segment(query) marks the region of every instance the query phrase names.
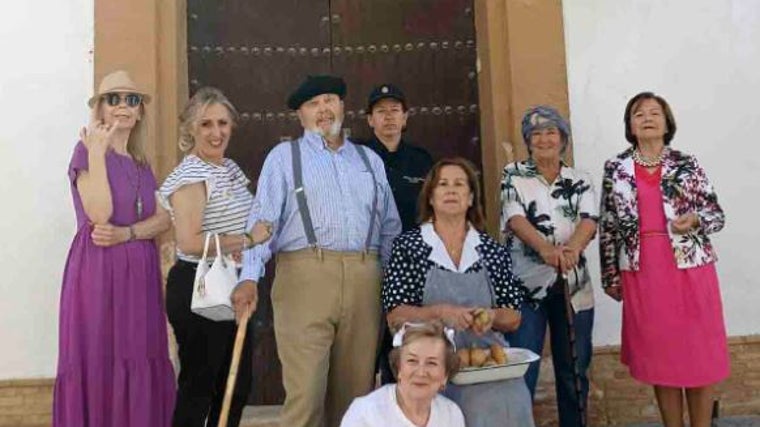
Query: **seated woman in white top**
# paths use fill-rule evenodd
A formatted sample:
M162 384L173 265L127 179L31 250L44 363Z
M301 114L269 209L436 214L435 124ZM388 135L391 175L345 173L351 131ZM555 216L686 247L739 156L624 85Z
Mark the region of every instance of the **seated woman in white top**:
M445 386L449 378L458 372L459 364L453 340L453 330L443 327L442 323L435 321L423 323L407 323L395 334L390 359L391 368L397 379L397 383L386 385L363 397L355 399L344 416L340 427L433 427L465 427L463 414L456 404L439 393Z

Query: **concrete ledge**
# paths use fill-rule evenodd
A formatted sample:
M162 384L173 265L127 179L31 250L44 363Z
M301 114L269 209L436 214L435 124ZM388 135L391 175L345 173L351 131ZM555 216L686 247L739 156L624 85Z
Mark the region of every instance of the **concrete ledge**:
M279 415L281 406L249 406L245 408L241 422L240 427L279 427Z
M626 367L619 362L619 346L595 347L590 379L591 383L589 410L589 420L591 425L605 426L650 427L658 425L659 415L651 387L637 383L630 378ZM722 417L718 426L760 426L760 378L760 335L729 337L729 349L731 356L731 377L716 387L715 396L720 402ZM35 378L31 379L0 379L0 427L32 427L49 426L51 421L54 378ZM557 425L553 375L550 358L545 357L542 362L540 383L536 395L534 410L538 427ZM241 427L279 427L279 416L280 406L258 406L246 408Z

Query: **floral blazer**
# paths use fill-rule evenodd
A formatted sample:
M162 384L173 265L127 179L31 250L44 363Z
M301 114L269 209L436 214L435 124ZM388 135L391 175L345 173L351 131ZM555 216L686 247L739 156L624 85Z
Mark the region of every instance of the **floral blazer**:
M677 267L683 269L704 265L718 260L708 235L719 231L723 228L725 220L723 211L718 203L717 196L704 171L694 156L667 148L667 152L663 160L661 186L665 215L668 223L681 215L693 212L699 216L699 226L694 230L682 235L675 234L667 228ZM636 182L634 172L633 147L605 162L601 196L599 240L603 287L620 285L620 270L637 271L639 267L640 240Z

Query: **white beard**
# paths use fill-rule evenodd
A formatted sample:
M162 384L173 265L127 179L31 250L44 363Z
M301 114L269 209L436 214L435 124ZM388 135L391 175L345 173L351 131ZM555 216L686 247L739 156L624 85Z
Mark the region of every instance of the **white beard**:
M325 131L321 128L317 126L311 130L316 133L324 138L334 137L339 136L342 129L342 121L335 120L329 129Z

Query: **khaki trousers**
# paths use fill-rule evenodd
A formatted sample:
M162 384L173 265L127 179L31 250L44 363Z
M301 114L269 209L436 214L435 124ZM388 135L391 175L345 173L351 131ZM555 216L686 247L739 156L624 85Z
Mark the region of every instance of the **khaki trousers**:
M305 249L297 251L278 254L272 296L275 333L279 358L282 364L283 380L286 397L281 416L281 427L338 427L343 415L354 398L370 392L374 383L374 366L379 330L381 269L378 255L372 254Z

